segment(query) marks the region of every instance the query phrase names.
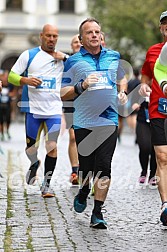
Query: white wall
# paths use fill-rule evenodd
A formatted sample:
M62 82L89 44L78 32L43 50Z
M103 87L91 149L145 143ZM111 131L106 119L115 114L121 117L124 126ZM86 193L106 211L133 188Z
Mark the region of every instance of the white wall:
M48 14L54 14L59 12L59 0L46 0L46 7Z
M0 0L0 11L4 11L6 8L6 0Z
M87 10L87 1L85 0L75 0L74 4L75 2L74 6L75 4L75 8L74 12L77 14L85 13Z
M36 12L36 7L37 1L35 0L31 1L27 0L23 0L23 10L24 12L32 14Z

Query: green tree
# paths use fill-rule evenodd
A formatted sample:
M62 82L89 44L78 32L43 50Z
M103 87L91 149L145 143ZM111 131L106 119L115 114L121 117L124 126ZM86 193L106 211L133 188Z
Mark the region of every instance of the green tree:
M101 22L102 28L106 35L107 45L112 48L119 51L123 56L123 58L134 64L138 57L142 60L144 56L146 51L151 45L163 41L159 29L159 17L161 13L167 9L166 0L142 0L138 1L130 0L89 0L88 5L90 14Z

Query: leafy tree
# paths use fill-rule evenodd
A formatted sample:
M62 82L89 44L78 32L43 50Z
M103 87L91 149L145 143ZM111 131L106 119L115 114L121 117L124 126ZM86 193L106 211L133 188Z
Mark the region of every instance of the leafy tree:
M166 0L142 0L138 1L130 0L89 0L88 4L89 10L92 16L96 18L100 21L102 25L102 29L106 35L107 46L119 51L122 55L124 59L126 59L133 64L138 64L142 61L145 56L145 52L151 45L163 41L159 29L159 17L161 13L167 9ZM135 62L139 61L138 63Z

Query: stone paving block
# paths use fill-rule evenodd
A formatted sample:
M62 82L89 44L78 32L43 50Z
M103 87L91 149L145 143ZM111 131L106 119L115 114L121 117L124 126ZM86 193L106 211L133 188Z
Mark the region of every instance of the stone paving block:
M3 241L0 236L0 252L4 251L4 246Z

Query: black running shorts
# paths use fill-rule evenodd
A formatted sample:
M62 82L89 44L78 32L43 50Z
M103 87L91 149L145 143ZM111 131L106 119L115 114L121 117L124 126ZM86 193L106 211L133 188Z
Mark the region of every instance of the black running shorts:
M167 145L167 121L166 121L167 119L159 118L154 118L156 119L152 119L150 120L151 126L151 133L152 141L153 145L158 146L163 145Z

